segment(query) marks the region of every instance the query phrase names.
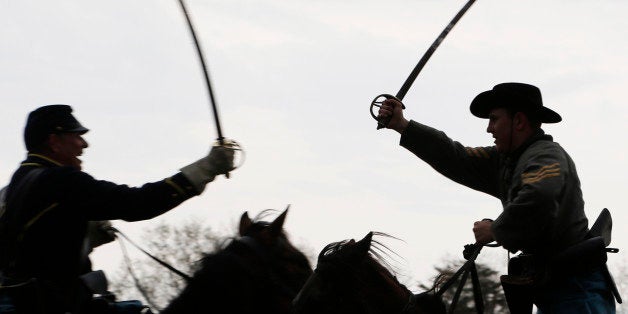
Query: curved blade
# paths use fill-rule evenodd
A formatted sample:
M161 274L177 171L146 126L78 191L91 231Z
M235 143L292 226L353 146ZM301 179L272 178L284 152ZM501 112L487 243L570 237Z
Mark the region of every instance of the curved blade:
M224 145L224 137L223 137L215 99L206 64L202 50L188 12L183 0L179 0L180 5L184 14L190 31L197 50L198 56L200 60L206 84L208 91L210 103L212 108L218 137L217 139L220 145Z
M456 15L447 26L440 34L425 53L419 61L406 80L401 88L397 93L395 97L401 100L403 99L417 77L429 59L450 31L475 1L476 0L469 0L465 5Z

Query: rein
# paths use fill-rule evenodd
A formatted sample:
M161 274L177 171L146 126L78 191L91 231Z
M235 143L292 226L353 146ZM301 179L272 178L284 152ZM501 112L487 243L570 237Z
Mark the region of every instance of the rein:
M448 313L453 313L456 306L459 300L461 293L470 272L472 282L474 298L477 313L484 313L484 303L476 267L475 264L475 260L479 254L483 246L484 245L472 244L468 244L464 246L463 257L467 260L453 276L442 285L436 295L440 297L451 287L460 276L462 276L454 295ZM497 247L497 244L487 244L488 247Z
M262 259L271 276L272 282L281 292L288 296L292 297L296 294L292 289L281 283L281 282L270 268L272 261L270 254L260 245L259 241L252 237L248 236L242 236L233 241L242 244L249 249L256 255ZM119 230L113 227L109 227L112 231L119 235L143 253L164 267L183 278L187 282L191 281L192 277L179 270L163 260L158 258L144 249L134 242L126 235ZM122 241L119 241L127 266L127 268L133 279L136 287L140 292L151 308L157 308L150 298L145 290L140 283L138 278L133 271L131 266L131 262L126 249Z
M160 309L152 300L149 296L147 292L141 284L138 278L132 268L132 263L125 246L124 245L123 241L119 241L120 246L123 254L127 269L133 280L136 287L140 293L144 298L150 307L154 309ZM109 231L110 230L119 235L143 253L161 265L165 267L181 277L187 282L191 280L190 276L177 269L171 265L149 253L134 242L127 236L119 230L113 227L109 227Z
M152 259L169 270L178 275L185 280L189 282L192 278L188 275L177 269L168 263L162 260L151 254L132 241L129 237L114 227L110 227L110 229L121 236L127 241L139 250ZM122 252L127 256L125 248ZM120 243L123 246L122 240Z

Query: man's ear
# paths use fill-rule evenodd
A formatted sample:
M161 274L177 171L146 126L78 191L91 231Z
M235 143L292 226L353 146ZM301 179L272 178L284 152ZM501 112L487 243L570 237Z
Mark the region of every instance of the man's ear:
M54 153L58 152L59 148L58 150L59 144L61 139L59 135L55 134L49 134L47 140L45 141L45 145L50 151Z
M529 121L526 115L522 112L516 112L513 117L512 122L513 120L513 125L515 129L520 131L526 128L526 127L529 123Z

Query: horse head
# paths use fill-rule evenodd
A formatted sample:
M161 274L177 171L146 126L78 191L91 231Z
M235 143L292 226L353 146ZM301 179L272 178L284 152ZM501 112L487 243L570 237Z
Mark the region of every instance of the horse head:
M271 222L263 221L259 219L269 211L263 211L254 222L245 211L241 216L238 231L239 237L252 237L264 244L270 245L279 239L287 239L283 229L283 227L289 209L289 205L280 215Z
M312 267L304 254L291 244L283 228L288 210L288 208L270 222L262 220L274 211L264 211L252 220L246 212L241 215L237 236L233 238L221 249L204 257L200 267L182 293L161 313L208 313L223 312L243 314L268 313L289 314L291 307L291 302L312 272Z
M430 294L415 295L399 282L382 256L388 249L378 241L373 240L374 233L370 232L363 239L356 241L352 239L329 244L319 254L317 267L297 296L293 301L293 313L304 314L318 314L327 313L331 314L428 313L445 313L444 304L436 297ZM432 302L436 306L431 308ZM385 235L377 232L376 235Z
M272 221L268 222L261 220L270 212L264 211L253 220L249 217L247 211L242 214L239 225L239 233L240 237L234 240L235 243L240 243L244 244L259 255L269 268L276 280L282 284L286 294L290 294L293 298L312 273L312 268L307 257L290 242L283 228L289 208L289 205L285 210Z

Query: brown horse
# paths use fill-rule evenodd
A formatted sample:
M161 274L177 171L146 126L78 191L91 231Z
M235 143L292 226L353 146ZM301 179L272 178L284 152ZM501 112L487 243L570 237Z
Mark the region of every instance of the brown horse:
M201 268L196 272L184 290L160 313L164 314L183 313L234 313L238 314L259 313L290 313L291 302L312 272L312 268L306 256L292 245L285 234L283 227L287 213L287 209L271 222L260 221L260 217L268 212L263 212L255 220L251 220L246 212L241 217L239 228L239 237L233 239L223 250L204 256Z
M390 270L382 256L387 250L385 246L373 239L373 232L369 232L362 240L357 242L353 239L329 244L319 254L317 267L293 302L294 309L292 313L303 314L349 314L446 313L445 305L440 298L430 291L415 295L399 282Z

